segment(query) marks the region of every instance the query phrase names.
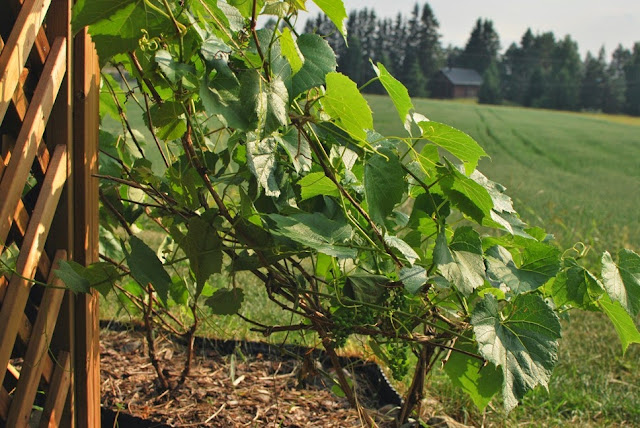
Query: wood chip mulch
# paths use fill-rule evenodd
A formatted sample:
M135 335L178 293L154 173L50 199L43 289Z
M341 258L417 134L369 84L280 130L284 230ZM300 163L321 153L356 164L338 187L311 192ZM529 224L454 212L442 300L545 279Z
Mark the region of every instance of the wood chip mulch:
M356 411L350 408L346 400L333 394L324 374L303 375L305 364L295 359L276 359L259 354L232 357L209 350L198 351L189 376L182 386L170 392L158 390L155 371L147 355L145 340L141 332L102 330L100 338L101 358L102 406L117 411L122 411L143 419L151 420L178 427L357 427L364 426ZM160 363L172 379L178 379L185 357L182 346L167 339L158 338L156 348ZM358 397L361 402L382 426L388 423L391 406L377 410L371 399L373 394L364 387L357 387Z

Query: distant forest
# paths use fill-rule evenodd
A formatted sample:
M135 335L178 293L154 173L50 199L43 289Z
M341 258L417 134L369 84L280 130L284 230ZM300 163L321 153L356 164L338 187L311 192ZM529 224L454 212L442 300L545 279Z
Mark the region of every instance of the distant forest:
M475 69L484 79L478 95L481 103L499 104L503 103L564 110L583 110L640 115L640 42L636 42L631 50L619 45L608 59L603 47L597 54L588 53L583 60L580 56L577 43L568 35L558 39L551 31L536 35L528 28L518 44L512 43L504 53L500 53L500 40L491 20L478 19L464 48L441 45L439 24L429 4L425 3L421 8L417 3L409 17L399 14L394 18L378 18L374 10L367 9L351 12L347 23L348 47L327 16L320 15L306 22L305 32L315 32L324 36L338 55L339 70L362 86L375 76L369 61L381 62L409 89L411 96L428 97L434 92L435 76L443 67L457 67ZM371 93L384 93L380 84L370 84L362 90Z

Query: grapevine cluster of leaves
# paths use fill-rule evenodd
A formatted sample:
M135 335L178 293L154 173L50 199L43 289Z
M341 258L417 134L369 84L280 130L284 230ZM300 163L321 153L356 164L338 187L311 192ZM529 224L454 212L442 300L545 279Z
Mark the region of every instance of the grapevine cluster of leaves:
M240 271L250 271L265 286L271 301L304 318L304 323L280 328L315 331L329 352L342 345L352 333L369 338L369 348L401 376L407 371L406 351L428 360L417 363L415 372L429 370L440 359L453 383L465 390L481 409L499 390L509 411L532 389L548 382L556 361L561 330L558 313L573 308L606 312L620 336L624 350L640 337L633 321L640 311L640 256L628 250L619 251L616 262L607 252L603 257L600 279L581 266L577 258L563 257L543 230L528 227L519 218L504 188L475 170L485 152L469 135L417 113L405 88L380 64L371 64L397 110L406 135L384 136L376 133L370 107L354 82L336 71L336 56L323 38L314 34L297 34L293 23L307 0L78 0L73 12L74 30L88 26L105 70L100 94L102 121L116 119L122 123L122 133L100 132L102 261L87 268L69 262L58 273L75 292L95 287L105 294L113 289L132 298L152 289L159 309L174 303L194 308L203 303L220 315L241 312L244 293L239 285L213 288L217 274L232 278ZM341 0L314 0L345 36L345 9ZM151 249L136 231L155 225L164 237L161 248ZM278 20L275 29L256 29L258 16L269 15ZM145 127L144 135L131 124L134 114ZM121 276L129 275L135 282L119 286ZM421 396L422 384L409 392Z

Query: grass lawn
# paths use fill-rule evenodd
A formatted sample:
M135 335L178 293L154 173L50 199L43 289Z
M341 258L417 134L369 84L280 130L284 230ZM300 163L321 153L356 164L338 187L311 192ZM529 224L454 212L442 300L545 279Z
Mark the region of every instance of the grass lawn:
M594 247L591 261L597 269L597 255L605 250L614 251L622 247L640 251L640 118L572 113L428 100L414 100L416 110L433 120L449 124L470 134L484 147L492 159L482 161L479 168L488 177L506 186L524 220L555 234L563 248L581 240ZM507 416L502 410L500 401L497 397L484 413L479 412L461 391L454 390L444 374L437 371L429 382L429 405L439 407L441 411L474 425L503 426L640 426L640 346L631 346L624 357L614 329L609 322L598 314L584 313L563 321L564 339L561 345L559 362L551 382L549 393L541 388L528 395L522 405ZM285 322L282 311L267 301L263 287L251 285L256 282L248 276L235 278L244 288L246 297L242 313L267 324ZM235 316L208 318L201 333L219 337L232 337L265 340ZM383 134L405 136L404 131L391 101L384 96L368 96L374 115L376 129ZM310 335L304 338L283 334L270 339L276 343L286 340L314 346L314 338ZM103 305L103 316L115 317L117 304L111 300ZM348 346L350 351L359 348L354 340Z

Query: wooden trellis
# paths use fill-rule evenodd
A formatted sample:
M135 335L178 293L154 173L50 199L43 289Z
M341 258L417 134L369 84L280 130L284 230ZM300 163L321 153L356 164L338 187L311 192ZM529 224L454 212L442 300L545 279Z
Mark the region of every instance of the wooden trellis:
M72 38L70 27L71 0L0 0L0 256L3 262L0 266L0 427L45 426L100 427L98 319L96 295L75 296L65 290L55 274L59 261L72 259L84 265L97 259L97 181L91 177L97 167L98 103L99 74L96 57L88 35L84 32Z

